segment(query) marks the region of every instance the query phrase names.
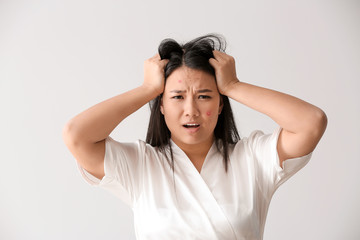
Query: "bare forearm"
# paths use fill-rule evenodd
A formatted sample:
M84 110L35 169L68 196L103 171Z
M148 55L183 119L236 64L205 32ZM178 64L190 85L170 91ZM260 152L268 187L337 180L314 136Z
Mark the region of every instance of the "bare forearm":
M227 92L226 95L235 100L255 110L265 114L271 118L283 128L292 133L309 132L313 131L321 127L321 123L326 116L322 110L315 106L302 100L287 94L242 82L238 82L231 87Z
M85 143L95 143L104 139L108 136L121 121L157 96L156 92L144 86L139 87L106 100L95 105L76 116L68 122L64 129L71 137L73 141L77 141Z

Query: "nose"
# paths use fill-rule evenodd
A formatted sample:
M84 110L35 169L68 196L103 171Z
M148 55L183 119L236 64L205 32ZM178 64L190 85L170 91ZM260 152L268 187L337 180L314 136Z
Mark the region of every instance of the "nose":
M193 98L189 98L185 100L184 111L185 116L194 117L195 115L195 117L199 116L199 110L197 105L194 99Z

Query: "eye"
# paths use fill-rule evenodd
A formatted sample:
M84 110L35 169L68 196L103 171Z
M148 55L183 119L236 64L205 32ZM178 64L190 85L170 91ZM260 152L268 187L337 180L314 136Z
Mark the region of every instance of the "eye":
M183 96L179 95L177 95L170 98L174 99L183 99Z
M199 97L197 98L202 99L211 99L211 96L205 95L199 95Z

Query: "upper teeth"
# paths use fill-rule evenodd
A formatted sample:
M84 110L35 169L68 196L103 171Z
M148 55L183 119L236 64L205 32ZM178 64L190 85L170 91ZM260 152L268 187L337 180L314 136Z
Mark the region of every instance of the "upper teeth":
M199 124L186 124L186 126L197 126Z

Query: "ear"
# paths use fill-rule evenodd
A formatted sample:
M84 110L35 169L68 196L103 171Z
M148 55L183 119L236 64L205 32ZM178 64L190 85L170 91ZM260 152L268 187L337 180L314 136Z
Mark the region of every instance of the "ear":
M218 114L219 116L221 113L224 105L223 102L223 97L220 95L219 111Z

